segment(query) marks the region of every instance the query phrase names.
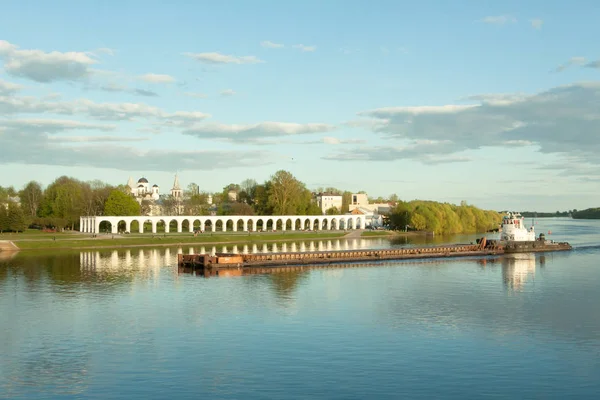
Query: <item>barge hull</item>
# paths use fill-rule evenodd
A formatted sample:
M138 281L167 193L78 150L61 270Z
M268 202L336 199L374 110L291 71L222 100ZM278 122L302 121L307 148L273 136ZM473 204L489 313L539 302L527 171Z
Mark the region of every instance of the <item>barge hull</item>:
M271 253L245 254L216 253L216 255L202 254L178 255L178 265L183 267L204 268L210 269L232 267L265 267L299 265L343 263L354 262L367 262L383 260L408 260L438 258L451 258L473 256L499 255L507 253L522 253L572 250L572 247L567 243L557 243L542 241L528 242L506 243L482 240L476 245L455 245L415 248L395 249L332 251Z

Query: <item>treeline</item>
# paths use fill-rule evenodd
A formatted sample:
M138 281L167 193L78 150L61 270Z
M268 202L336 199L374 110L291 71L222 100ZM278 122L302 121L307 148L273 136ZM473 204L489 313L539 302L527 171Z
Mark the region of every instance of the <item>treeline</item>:
M270 179L261 184L249 178L238 184L226 185L221 192L215 193L201 192L197 184L191 183L185 192L183 199L176 199L169 195L164 195L156 202L144 200L139 204L131 194L128 186L124 185L114 186L98 180L92 181L83 181L62 175L45 188L36 181L29 182L20 190L16 190L12 187L0 187L0 205L2 209L0 230L20 231L28 226L57 229L79 229L79 216L104 215L148 215L153 211L153 207L160 207L160 213L167 215L207 215L213 211L218 215L319 215L323 212L313 200L312 192L289 172L281 170L276 172ZM328 210L329 214L347 212L350 199L350 192L343 192L334 188L320 189L343 195L344 203L341 210ZM212 204L207 203L210 195L212 199Z
M600 208L591 208L579 211L574 211L572 214L572 218L577 219L600 219Z
M437 234L474 233L486 232L498 228L503 215L495 211L483 210L463 202L459 205L429 201L414 200L409 202L399 201L390 213L389 220L391 229L427 231Z
M567 217L571 216L573 212L577 212L577 210L571 210L569 211L556 211L555 213L541 212L530 211L520 212L521 215L526 218L540 218L563 217Z
M11 187L0 187L0 231L21 231L31 226L41 229L45 228L61 230L66 229L77 229L79 224L79 217L85 215L103 215L106 211L113 211L120 208L122 204L115 204L115 199L130 206L127 210L130 214L120 214L124 215L140 215L140 207L136 200L128 194L126 186L113 186L97 180L86 182L62 175L44 189L41 184L35 181L28 182L19 192Z
M155 203L144 200L139 204L126 185L115 186L99 181L82 181L62 175L44 189L38 182L31 181L18 191L11 187L7 188L0 187L0 205L2 209L0 230L20 231L29 226L58 229L79 229L79 216L106 215L148 215L156 207L160 207L160 213L166 215L209 215L212 211L219 215L322 215L322 210L313 199L313 192L289 172L280 169L262 184L248 178L239 184L229 184L219 193L201 192L197 184L191 183L185 192L183 199L176 199L169 195L164 195ZM480 232L497 228L500 221L500 214L492 211L484 211L464 203L459 206L428 201L401 202L394 193L387 198L371 198L370 202L394 204L388 219L391 227L395 229L428 230L438 234L447 233ZM342 195L342 209L331 208L325 212L331 215L348 213L352 192L330 188L318 188L315 192ZM14 200L20 198L20 205ZM213 200L209 205L209 195Z

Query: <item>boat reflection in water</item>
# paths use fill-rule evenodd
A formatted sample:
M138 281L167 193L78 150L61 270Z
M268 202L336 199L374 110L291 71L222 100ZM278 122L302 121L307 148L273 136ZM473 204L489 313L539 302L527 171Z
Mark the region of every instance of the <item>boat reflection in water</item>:
M523 253L502 257L502 273L503 281L507 288L516 291L521 291L524 285L529 281L533 281L535 277L536 265L536 258L534 254ZM542 261L544 256L541 256L540 261Z

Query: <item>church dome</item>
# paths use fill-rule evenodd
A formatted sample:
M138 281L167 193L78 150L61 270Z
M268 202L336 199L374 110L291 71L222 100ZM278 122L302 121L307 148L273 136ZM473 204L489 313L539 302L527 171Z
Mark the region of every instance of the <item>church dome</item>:
M143 177L139 179L138 182L139 183L148 183L148 180L145 178Z
M154 184L153 187L158 187L158 185L156 184Z

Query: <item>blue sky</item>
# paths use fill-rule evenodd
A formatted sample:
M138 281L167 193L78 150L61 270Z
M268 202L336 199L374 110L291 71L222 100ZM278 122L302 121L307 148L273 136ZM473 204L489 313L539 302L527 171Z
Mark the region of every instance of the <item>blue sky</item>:
M365 190L374 197L397 193L402 200L427 199L457 203L463 200L485 208L550 211L597 206L600 180L600 69L598 45L600 8L592 1L563 2L329 1L278 2L272 1L175 2L141 1L52 2L22 1L5 4L0 15L0 185L20 187L32 178L46 185L62 174L85 180L99 179L115 184L143 176L168 191L177 171L184 186L193 181L209 192L251 177L261 182L280 169L287 169L311 188L330 186L353 191Z

